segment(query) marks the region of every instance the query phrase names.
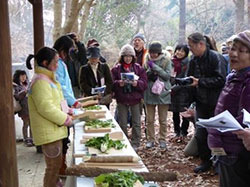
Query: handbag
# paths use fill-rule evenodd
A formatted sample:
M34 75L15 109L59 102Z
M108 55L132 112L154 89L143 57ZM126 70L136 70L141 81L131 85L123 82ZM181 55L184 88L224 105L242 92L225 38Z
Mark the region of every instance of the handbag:
M151 89L151 91L153 94L160 95L164 89L164 82L160 81L158 77L157 79L154 83Z

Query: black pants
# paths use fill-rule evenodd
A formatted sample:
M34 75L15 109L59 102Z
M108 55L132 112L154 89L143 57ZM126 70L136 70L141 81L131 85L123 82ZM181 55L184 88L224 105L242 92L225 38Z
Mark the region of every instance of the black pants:
M220 161L219 164L220 185L220 187L237 187L235 186L244 187L249 187L250 185L250 158L249 154L250 154L248 151L248 155L247 157L243 157L242 155L239 156L236 162L229 164L224 163Z
M178 112L173 112L173 118L174 126L174 130L176 134L180 134L181 133L183 135L187 135L188 133L189 121L185 118L182 117L182 123L180 128L180 113Z
M66 154L68 149L68 145L70 142L69 138L70 132L69 126L68 128L67 126L68 136L67 137L63 139L63 152L62 150L63 154Z
M204 162L209 161L209 160L211 157L211 151L208 146L207 139L208 134L206 128L200 127L201 126L196 126L195 133L195 137L197 141L198 148L198 152L200 159ZM196 115L197 119L200 118L207 119L214 116L214 112L215 106L211 106L202 104L197 102L196 105Z

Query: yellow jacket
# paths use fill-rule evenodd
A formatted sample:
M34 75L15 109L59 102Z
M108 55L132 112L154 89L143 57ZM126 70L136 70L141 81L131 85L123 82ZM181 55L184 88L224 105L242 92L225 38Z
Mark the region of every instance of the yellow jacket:
M29 92L28 99L29 112L30 118L30 122L33 138L35 145L41 145L53 142L67 137L67 127L63 125L67 118L67 114L61 110L61 101L64 100L63 94L61 88L60 83L56 81L55 77L55 73L44 68L37 66L35 69L35 74L33 78Z

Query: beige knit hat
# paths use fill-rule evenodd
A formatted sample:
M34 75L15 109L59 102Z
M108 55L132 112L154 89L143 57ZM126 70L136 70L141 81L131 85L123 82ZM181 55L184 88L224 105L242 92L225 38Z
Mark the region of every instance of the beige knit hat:
M135 57L135 51L133 47L131 45L127 44L125 45L121 48L120 55L121 56L123 56L130 55Z
M246 30L242 32L241 32L238 34L237 35L234 39L233 41L239 41L243 43L245 45L250 49L250 30Z

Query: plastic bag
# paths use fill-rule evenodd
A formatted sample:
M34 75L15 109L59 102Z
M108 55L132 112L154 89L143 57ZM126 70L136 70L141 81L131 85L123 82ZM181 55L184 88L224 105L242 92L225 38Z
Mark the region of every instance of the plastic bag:
M151 92L157 95L160 95L164 89L164 82L160 81L158 77L157 79L154 83L151 89Z

